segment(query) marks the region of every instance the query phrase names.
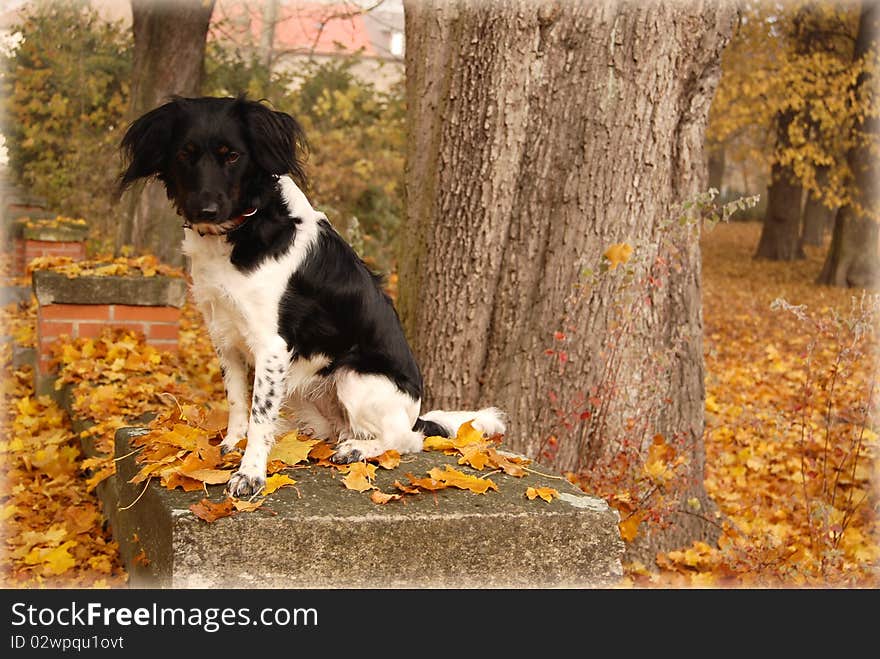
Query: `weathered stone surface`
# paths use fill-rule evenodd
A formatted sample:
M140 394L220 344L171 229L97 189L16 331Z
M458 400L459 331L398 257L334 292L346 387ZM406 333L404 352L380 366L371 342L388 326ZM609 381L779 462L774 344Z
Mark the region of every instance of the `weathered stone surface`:
M84 225L80 226L63 225L55 226L34 226L30 227L25 225L22 229L22 237L29 240L33 240L57 242L79 242L85 240L88 235L88 226Z
M622 542L617 528L618 516L603 500L587 496L563 479L531 475L522 480L498 473L490 475L501 491L479 495L458 489L409 496L385 505L373 504L368 494L346 489L334 469L313 466L288 472L297 480L296 488L284 488L269 496L262 509L206 523L193 515L188 507L206 495L202 492L169 491L154 484L127 484L137 469L128 441L138 428L120 429L116 441L118 473L99 489L133 587L234 588L487 588L602 587L615 583L621 574ZM397 470L377 470L377 486L392 493L394 479L406 481L405 474L425 475L429 468L447 463L455 464L455 458L434 451L406 457ZM530 501L524 496L527 486L557 488L564 498L549 503L539 500ZM208 486L208 496L213 502L224 499L223 486Z
M81 276L74 278L69 278L62 274L46 270L38 270L33 273L32 280L34 292L40 305L57 304L117 304L141 306L170 306L179 308L184 304L186 297L186 282L182 278L162 276L146 277L100 276Z

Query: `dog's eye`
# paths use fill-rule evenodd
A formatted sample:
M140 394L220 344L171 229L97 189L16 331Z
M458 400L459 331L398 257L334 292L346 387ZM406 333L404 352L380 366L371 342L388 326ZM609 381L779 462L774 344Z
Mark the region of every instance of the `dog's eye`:
M225 154L225 158L226 162L231 164L235 162L239 159L240 155L239 153L233 151L229 151L229 152Z

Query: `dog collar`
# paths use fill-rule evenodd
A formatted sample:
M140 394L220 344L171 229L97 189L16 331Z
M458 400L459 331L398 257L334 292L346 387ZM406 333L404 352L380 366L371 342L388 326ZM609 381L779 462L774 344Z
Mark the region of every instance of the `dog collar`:
M241 215L237 217L230 221L233 226L229 229L228 229L227 233L236 229L246 222L248 218L256 214L258 209L256 208L250 208Z
M206 223L208 222L194 224L188 221L184 223L183 228L197 231L201 236L208 235L225 235L238 229L246 222L248 218L256 214L258 210L257 208L248 208L242 215L232 218L221 223Z

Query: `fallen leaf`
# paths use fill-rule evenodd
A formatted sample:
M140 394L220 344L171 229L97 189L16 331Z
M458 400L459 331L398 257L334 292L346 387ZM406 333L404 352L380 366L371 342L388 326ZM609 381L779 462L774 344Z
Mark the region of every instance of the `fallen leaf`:
M232 470L206 469L198 469L181 474L189 478L209 484L220 484L228 482L232 474Z
M558 491L552 488L546 487L535 488L533 487L528 487L526 491L526 495L530 501L539 497L549 503L555 498L559 497Z
M375 476L376 466L374 465L362 462L356 462L349 465L348 473L343 480L345 487L359 492L363 492L375 488L372 482Z
M284 435L278 439L269 454L268 461L280 460L291 467L307 459L311 450L320 440L314 439L299 439L297 431L292 431Z
M45 574L54 575L59 575L65 572L71 568L77 563L74 557L70 555L69 550L79 544L75 541L71 540L64 543L57 547L51 549L47 548L35 548L30 551L24 559L24 563L28 565L42 565Z
M408 473L406 475L413 486L422 490L433 491L444 489L447 487L447 483L431 478L417 478ZM397 487L406 492L406 490L398 482Z
M192 505L188 508L197 516L207 522L214 522L218 519L232 515L235 511L233 500L228 498L221 502L214 503L206 498Z
M433 468L428 473L431 478L444 483L448 486L469 490L475 493L484 494L489 488L498 491L498 487L494 482L487 478L481 478L474 476L465 474L455 469L448 465L445 465L445 469Z
M284 474L275 474L267 478L266 483L262 492L263 495L268 495L273 493L280 488L286 486L294 485L297 481Z
M389 502L389 501L402 499L402 495L398 494L388 494L377 490L372 492L370 497L373 502L377 504L385 504Z
M252 501L233 499L233 505L236 511L241 512L253 512L262 506L266 499L263 499Z
M395 469L400 463L401 457L398 451L390 449L375 458L381 467L388 470Z

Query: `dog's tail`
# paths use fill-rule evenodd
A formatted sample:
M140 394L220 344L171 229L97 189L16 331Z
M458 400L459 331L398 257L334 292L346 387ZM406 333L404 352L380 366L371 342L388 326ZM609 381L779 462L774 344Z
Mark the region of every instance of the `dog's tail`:
M504 433L506 428L505 416L502 411L494 407L488 407L475 411L454 411L434 410L421 415L416 421L413 427L413 431L422 432L425 437L440 436L449 438L455 437L461 425L470 421L474 429L490 436Z

